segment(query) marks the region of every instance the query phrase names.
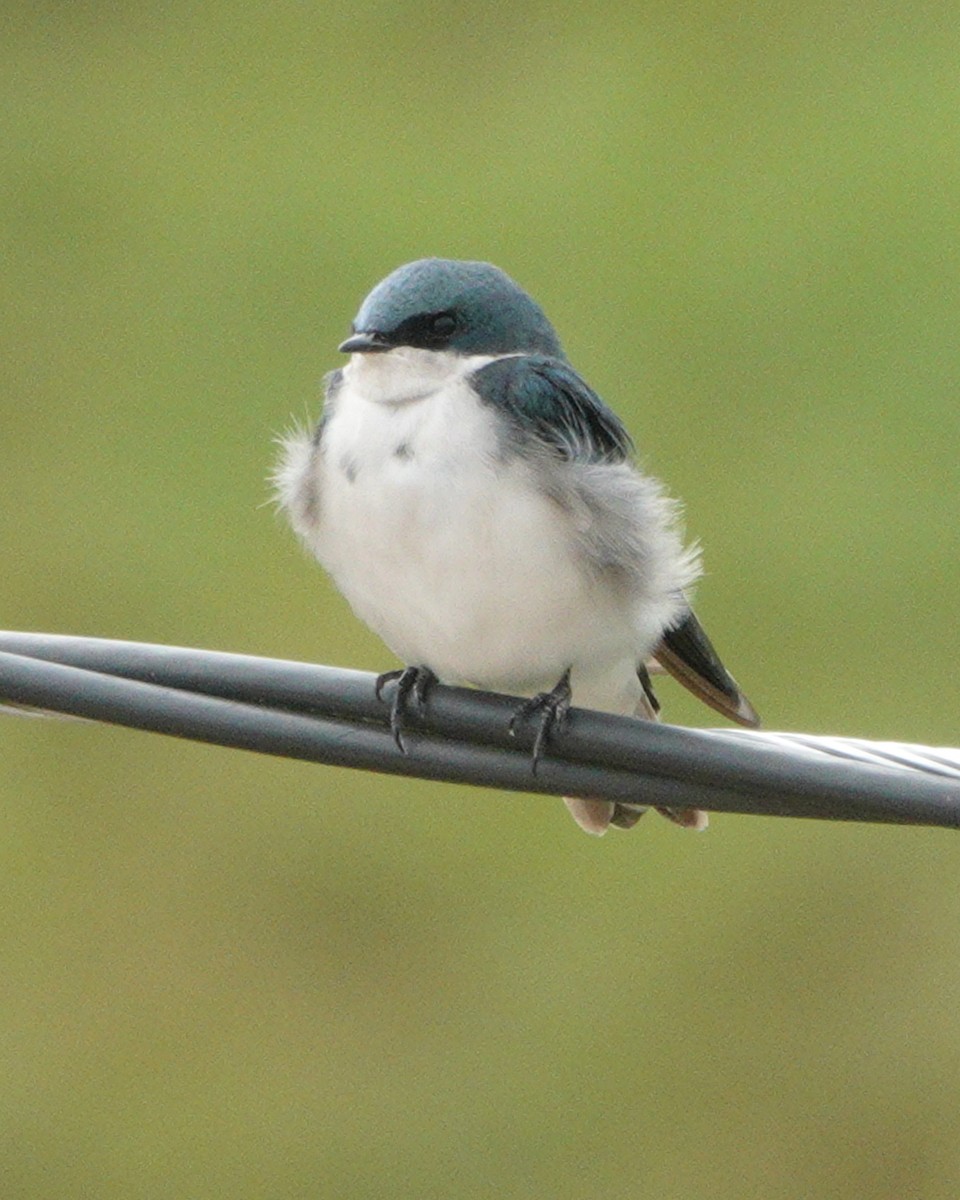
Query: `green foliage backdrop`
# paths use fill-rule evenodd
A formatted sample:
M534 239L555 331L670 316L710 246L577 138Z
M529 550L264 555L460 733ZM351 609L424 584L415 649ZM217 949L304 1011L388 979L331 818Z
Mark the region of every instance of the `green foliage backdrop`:
M626 418L646 463L686 499L689 528L706 546L699 612L770 726L957 745L958 407L960 288L960 10L949 4L462 5L392 3L8 4L0 40L0 304L0 545L4 626L193 644L375 668L392 664L265 504L272 435L317 408L318 384L363 293L393 266L422 254L490 258L542 300L581 371ZM5 1197L463 1197L955 1198L960 1190L959 848L949 833L722 818L701 838L651 819L596 843L579 834L558 803L324 770L98 727L8 720L0 725L0 1169ZM663 685L670 718L708 724L711 715Z

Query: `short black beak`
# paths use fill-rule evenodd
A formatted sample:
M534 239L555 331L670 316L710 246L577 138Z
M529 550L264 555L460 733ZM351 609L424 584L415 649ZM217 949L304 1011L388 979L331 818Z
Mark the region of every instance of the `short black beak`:
M375 331L356 332L338 346L339 351L345 353L366 353L385 352L393 348L391 344L383 334Z

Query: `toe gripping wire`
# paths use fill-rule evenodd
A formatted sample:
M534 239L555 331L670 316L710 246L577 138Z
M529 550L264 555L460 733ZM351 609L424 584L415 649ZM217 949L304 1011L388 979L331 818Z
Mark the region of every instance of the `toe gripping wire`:
M141 643L34 633L0 632L0 703L10 711L70 716L305 761L520 792L607 799L616 803L761 815L951 827L960 826L960 750L856 739L724 729L690 729L574 708L561 685L533 701L440 685L432 673L413 668L383 676L288 661ZM386 687L397 685L388 703Z

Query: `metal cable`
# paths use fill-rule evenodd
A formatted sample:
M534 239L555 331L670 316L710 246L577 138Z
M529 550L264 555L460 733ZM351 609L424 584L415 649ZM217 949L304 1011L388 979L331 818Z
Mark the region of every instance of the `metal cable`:
M138 643L45 634L0 632L0 701L259 752L384 772L543 794L584 795L640 804L769 815L946 826L960 826L960 751L886 742L724 729L698 730L573 709L534 774L531 764L532 729L508 733L517 699L468 689L435 686L422 713L410 712L406 755L397 750L389 730L389 705L375 698L373 674L256 657Z

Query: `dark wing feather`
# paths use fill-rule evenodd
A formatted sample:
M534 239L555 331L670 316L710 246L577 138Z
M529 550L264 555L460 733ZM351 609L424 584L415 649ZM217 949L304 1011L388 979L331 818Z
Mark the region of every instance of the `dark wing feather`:
M343 372L341 368L327 373L323 378L324 392L324 408L312 433L312 443L315 448L319 447L322 441L324 428L335 406L336 397L343 384Z
M537 441L567 459L590 462L621 462L632 454L632 442L622 423L567 362L541 355L518 355L498 359L474 372L469 380L482 401L497 408L506 418L515 442ZM741 725L756 726L760 722L755 710L724 667L695 615L689 609L678 625L666 632L653 657L704 702ZM658 708L647 677L640 677L654 714Z
M761 723L758 715L733 678L725 668L694 613L689 609L678 625L667 631L654 653L655 660L695 695L724 716L742 725L754 728Z
M569 365L557 359L539 355L521 355L498 359L474 372L469 381L483 401L496 407L507 418L514 433L522 440L534 439L559 453L562 457L582 461L621 462L633 452L629 435L617 416Z

